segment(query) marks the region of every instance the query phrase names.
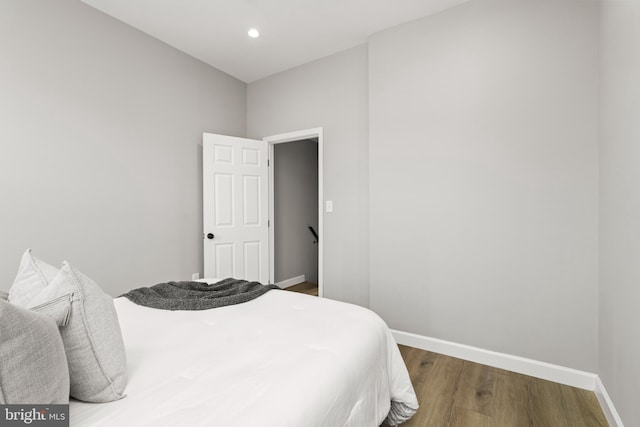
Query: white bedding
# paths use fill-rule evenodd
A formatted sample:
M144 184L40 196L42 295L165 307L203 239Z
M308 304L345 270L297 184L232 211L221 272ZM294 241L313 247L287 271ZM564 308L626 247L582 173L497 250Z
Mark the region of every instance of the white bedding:
M357 306L296 293L273 290L250 302L205 311L166 311L139 306L124 298L114 299L127 353L129 378L125 399L105 404L94 404L72 401L70 407L70 426L177 426L300 427L379 426L388 414L391 399L417 409L418 405L406 368L393 338L385 323L373 312Z

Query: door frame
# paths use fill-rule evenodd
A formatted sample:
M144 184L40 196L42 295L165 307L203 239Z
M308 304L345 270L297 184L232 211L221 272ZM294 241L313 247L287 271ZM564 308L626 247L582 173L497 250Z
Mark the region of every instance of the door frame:
M304 140L314 138L318 138L318 245L318 296L323 297L323 256L324 234L323 207L324 194L323 189L323 127L309 129L274 135L263 138L268 144L269 161L273 163L274 155L274 145L282 143ZM275 226L274 217L274 168L272 164L269 168L269 221L270 225L269 230L269 280L271 284L275 283L275 258L274 241L275 237L274 230Z

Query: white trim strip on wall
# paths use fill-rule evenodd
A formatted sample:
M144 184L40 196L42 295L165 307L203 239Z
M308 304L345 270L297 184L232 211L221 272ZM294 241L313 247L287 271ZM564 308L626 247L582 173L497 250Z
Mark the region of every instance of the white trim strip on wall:
M470 346L396 330L392 330L393 335L397 342L401 344L458 358L543 379L571 386L594 391L596 386L596 374L526 358L492 351Z
M274 284L282 289L284 289L306 281L305 276L306 275L300 275Z
M617 411L614 406L612 401L606 390L604 385L601 380L599 376L596 379L595 389L595 393L598 400L608 422L611 427L624 427L621 419Z

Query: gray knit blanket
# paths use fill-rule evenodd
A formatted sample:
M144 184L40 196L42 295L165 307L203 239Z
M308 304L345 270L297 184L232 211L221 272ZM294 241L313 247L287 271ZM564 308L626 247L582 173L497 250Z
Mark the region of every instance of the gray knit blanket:
M149 287L143 287L132 290L122 295L137 304L157 309L172 310L203 310L243 303L254 299L273 289L280 289L274 285L263 285L257 282L252 282L230 278L211 284L196 282L172 282L162 283Z

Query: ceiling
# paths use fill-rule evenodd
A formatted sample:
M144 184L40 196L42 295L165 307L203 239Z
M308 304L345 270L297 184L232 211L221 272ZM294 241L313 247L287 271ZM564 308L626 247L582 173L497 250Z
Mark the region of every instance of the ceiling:
M223 71L245 82L251 82L281 71L288 69L366 42L368 36L387 28L425 16L462 3L469 0L81 0L85 3ZM255 26L262 34L255 40L247 36L247 31Z

